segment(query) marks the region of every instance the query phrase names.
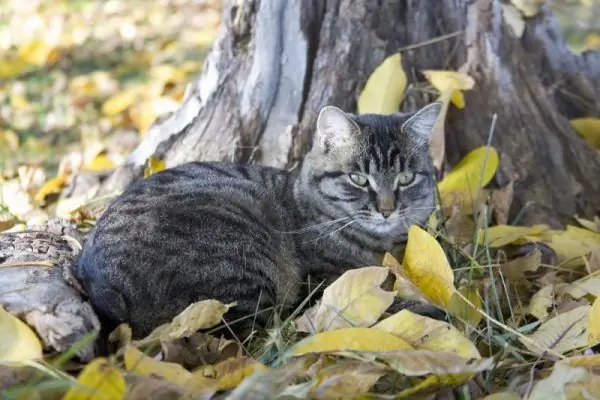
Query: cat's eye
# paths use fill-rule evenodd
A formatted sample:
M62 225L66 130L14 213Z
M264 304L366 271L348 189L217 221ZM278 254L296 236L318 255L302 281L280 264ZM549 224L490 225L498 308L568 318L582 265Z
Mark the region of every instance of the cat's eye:
M359 186L363 187L367 185L368 181L367 177L366 177L363 175L352 173L351 174L350 172L349 177L353 183Z
M414 180L416 176L414 172L409 171L405 171L398 174L397 179L398 185L402 186L406 186L412 183Z

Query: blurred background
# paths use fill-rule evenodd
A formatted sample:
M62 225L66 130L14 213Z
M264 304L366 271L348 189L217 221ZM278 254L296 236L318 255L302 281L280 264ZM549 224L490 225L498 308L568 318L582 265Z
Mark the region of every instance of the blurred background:
M176 109L182 99L187 82L195 77L201 70L204 58L215 38L220 22L221 0L0 0L0 180L7 181L19 177L21 186L40 203L63 183L60 179L71 169L99 172L113 170L144 136L155 119ZM555 12L573 51L578 52L588 49L600 49L600 0L552 0L547 2ZM53 177L59 178L42 190L43 184ZM540 0L521 0L522 3L535 3Z

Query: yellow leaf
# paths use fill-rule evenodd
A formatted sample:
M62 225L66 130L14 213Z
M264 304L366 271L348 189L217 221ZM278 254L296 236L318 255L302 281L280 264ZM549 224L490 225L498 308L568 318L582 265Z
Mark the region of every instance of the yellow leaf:
M117 166L106 153L105 151L102 151L98 154L83 167L83 171L94 172L104 172L113 170Z
M33 359L42 359L42 346L40 341L31 328L19 319L8 312L0 305L0 362L18 362Z
M77 381L69 390L63 400L114 400L123 399L126 391L126 386L124 378L116 367L104 358L97 358L86 365L86 366L79 375Z
M517 8L510 4L502 3L503 18L511 29L515 36L518 38L522 37L525 27L525 22L522 15Z
M529 227L519 226L499 225L487 228L487 231L479 230L477 237L477 244L484 245L494 248L498 248L512 243L523 244L530 241L539 235L550 232L550 227L544 224L540 224Z
M156 120L159 117L179 109L179 103L172 98L163 96L163 97L154 98L141 102L130 110L130 116L133 123L138 129L141 136L144 136L149 130L152 125Z
M573 127L580 136L590 145L596 149L600 151L600 118L586 117L571 120L570 122Z
M10 98L10 103L13 108L18 109L27 109L30 105L25 95L21 93L11 93Z
M453 326L445 322L436 320L417 314L411 312L405 309L381 321L372 328L379 329L397 335L411 345L414 349L425 349L433 351L446 352L454 353L466 359L473 358L482 358L474 344Z
M324 290L322 298L314 310L309 310L296 321L296 330L312 333L352 326L369 326L376 322L385 311L394 301L395 292L382 290L381 286L388 277L390 272L389 268L375 266L349 270L342 275L328 287Z
M251 358L247 357L232 357L215 365L216 379L218 380L217 389L220 390L228 390L236 387L245 379L258 371L265 371L269 370L266 366Z
M28 69L29 65L26 61L18 57L13 59L3 59L0 63L0 79L10 79L20 75Z
M448 208L452 205L453 196L458 195L465 199L476 199L481 189L491 181L495 174L499 164L499 157L497 151L492 147L482 146L470 152L438 183L438 187L444 208Z
M516 8L520 10L522 14L526 17L533 17L537 15L542 5L544 4L545 0L511 0L511 2Z
M586 38L585 43L585 45L586 49L594 51L600 50L600 34L591 32Z
M476 327L483 318L483 314L472 308L464 299L465 298L480 310L482 310L482 303L478 292L476 286L472 285L466 285L459 288L457 292L453 293L447 308L449 313L450 313L461 320L465 322L472 327ZM458 296L459 292L462 296Z
M520 338L519 339L527 349L540 356L550 349L555 352L561 354L587 345L588 336L587 333L588 314L591 306L585 305L576 308L552 318L543 323L534 333L528 336L535 344L533 344Z
M7 129L9 130L0 130L0 148L7 148L12 151L18 150L20 144L20 140L17 134L13 130Z
M124 111L130 107L136 100L139 92L138 88L133 88L115 94L107 99L103 104L102 109L103 114L107 116L114 116Z
M70 91L75 94L79 95L92 97L101 96L107 96L112 94L118 90L118 81L109 74L111 73L104 71L96 71L90 74L77 76L73 78L69 84Z
M342 359L333 364L326 367L319 371L313 379L313 387L310 395L305 398L324 399L347 399L356 398L361 394L366 394L373 385L384 375L386 371L384 367L368 363L360 362L356 360L346 360Z
M499 392L484 397L480 400L521 400L520 396L513 392Z
M356 328L343 328L319 333L308 337L297 343L290 351L292 356L298 356L309 353L316 352L357 351L380 351L382 352L403 349L409 349L412 347L406 341L393 334L376 329L358 327Z
M66 186L68 177L65 175L61 175L47 181L38 191L34 196L34 200L36 203L41 205L52 202L54 200L59 196L63 188Z
M162 160L152 155L147 159L146 165L147 163L147 165L144 170L144 178L147 178L152 175L165 169L165 162Z
M390 114L398 111L406 87L407 81L405 74L402 67L400 54L396 53L388 57L376 68L368 79L365 86L358 99L358 113L364 113Z
M594 220L592 221L582 218L575 216L575 218L581 225L590 230L597 233L600 233L600 219L598 216L594 216Z
M162 325L156 328L148 337L158 337L164 341L168 341L190 336L199 330L212 328L221 322L223 316L235 303L226 305L216 300L203 300L190 305L173 319L171 323Z
M188 371L179 364L168 362L162 362L155 359L144 354L130 343L125 346L124 357L125 370L144 376L157 376L182 388L189 384L193 377L192 373Z
M550 284L542 288L532 296L529 306L529 313L535 317L540 320L544 320L549 314L548 310L552 305L554 301L554 285Z
M52 47L52 45L43 40L33 40L27 43L26 43L20 47L18 53L20 58L30 64L38 66L43 66L56 61L58 54L58 50Z
M597 297L591 307L588 318L588 323L587 327L588 333L588 345L592 346L597 344L600 340L600 298Z
M559 398L562 399L579 399L583 400L587 398L595 398L593 397L570 397L566 396L565 389L572 384L584 381L591 376L591 372L581 367L574 367L563 361L559 361L554 366L551 375L546 378L536 382L527 400L551 400Z
M403 264L403 269L414 284L438 306L445 307L448 305L453 292L456 290L454 286L454 274L450 266L443 250L439 244L432 236L422 229L415 225L409 227L408 237Z
M587 259L591 254L593 247L600 248L600 234L584 229L571 226L568 226L566 231L554 230L547 232L549 239L544 242L555 251L557 255L557 260L561 267L566 268L576 268L585 265Z
M475 81L468 75L462 72L439 70L423 70L422 73L426 78L441 94L446 93L450 93L450 101L457 107L461 109L465 107L464 98L462 91L472 89L475 83Z

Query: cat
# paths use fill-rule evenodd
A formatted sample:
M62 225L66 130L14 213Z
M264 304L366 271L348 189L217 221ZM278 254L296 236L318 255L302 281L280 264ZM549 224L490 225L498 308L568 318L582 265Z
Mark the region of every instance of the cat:
M268 318L261 310L293 308L304 298L307 278L316 285L324 281L324 287L349 269L380 264L384 253L405 242L409 225L424 224L435 207L435 180L428 144L441 108L441 103L432 103L415 112L386 115L368 114L350 114L332 106L323 107L318 116L312 147L298 167L290 171L259 165L193 162L169 168L131 184L103 213L92 230L76 262L74 273L88 294L91 304L108 330L126 321L132 329L134 338L145 336L160 324L168 322L191 303L206 299L216 299L224 303L238 302L224 315L234 333L265 325Z

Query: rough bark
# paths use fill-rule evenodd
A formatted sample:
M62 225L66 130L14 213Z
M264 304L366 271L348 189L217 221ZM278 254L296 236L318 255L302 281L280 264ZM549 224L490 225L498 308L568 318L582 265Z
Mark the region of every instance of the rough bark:
M364 1L342 0L248 0L224 2L222 29L198 80L190 85L185 101L179 110L155 124L145 139L118 170L103 183L100 195L119 190L141 176L145 160L152 154L165 160L168 166L194 160L258 162L279 167L293 167L309 148L318 110L328 103L354 112L358 97L368 77L383 59L394 52L402 51L404 68L411 84L401 108L411 109L433 99L419 71L426 69L462 69L476 80L475 88L466 93L466 109L451 108L446 119L446 157L451 166L474 147L487 143L493 114L497 114L497 124L491 142L500 152L505 165L512 165L515 173L513 215L526 208L524 223L542 222L557 225L574 214L591 215L600 211L600 157L579 138L569 125L569 118L600 115L600 55L592 51L578 56L571 53L562 39L557 22L547 8L527 21L523 37L517 38L504 21L501 0L437 0L433 2L417 0Z

